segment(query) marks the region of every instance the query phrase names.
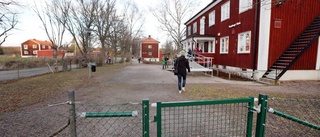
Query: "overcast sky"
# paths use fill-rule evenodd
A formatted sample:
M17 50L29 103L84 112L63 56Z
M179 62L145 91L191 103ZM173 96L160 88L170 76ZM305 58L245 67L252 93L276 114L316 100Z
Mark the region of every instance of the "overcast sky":
M11 35L7 38L5 43L1 46L20 46L20 44L29 39L48 40L48 39L42 27L41 23L39 19L34 12L27 8L22 8L17 11L21 12L20 16L19 14L19 23L16 28L18 28L15 30L10 32ZM146 37L150 35L155 39L159 40L163 44L167 38L165 34L160 32L157 28L157 24L155 24L155 19L152 14L150 14L146 13L145 15L149 18L153 19L151 20L146 20L146 21L143 28L144 32L144 37ZM140 8L144 10L144 11L148 11L148 5L152 4L156 4L155 3L156 0L134 0L138 6ZM203 8L213 0L201 0L201 3L198 10L195 11L197 12ZM31 3L35 0L16 0L24 5L29 5L25 3Z

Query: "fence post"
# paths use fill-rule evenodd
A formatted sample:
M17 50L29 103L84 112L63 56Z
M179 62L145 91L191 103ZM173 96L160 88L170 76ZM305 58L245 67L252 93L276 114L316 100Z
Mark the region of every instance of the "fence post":
M143 132L143 137L148 137L150 136L149 129L149 99L143 99L142 104L142 113L143 111L142 118L142 125L143 123L142 127L143 131L142 134Z
M253 114L252 110L254 107L254 97L250 97L251 101L250 99L250 102L248 102L248 110L247 125L247 133L246 137L251 137L252 135L252 130L253 118Z
M265 126L266 118L267 106L267 102L268 96L264 94L259 94L259 99L258 103L260 107L260 114L259 112L257 116L256 131L256 135L254 136L259 137L264 137Z
M162 129L161 124L162 124L161 117L162 117L161 110L161 106L162 108L161 102L158 101L156 107L156 115L157 129L157 137L161 137L162 132L161 129Z
M71 137L75 137L77 136L76 129L76 119L75 104L75 94L74 90L70 90L68 91L69 101L70 108L69 111L70 127L70 133Z

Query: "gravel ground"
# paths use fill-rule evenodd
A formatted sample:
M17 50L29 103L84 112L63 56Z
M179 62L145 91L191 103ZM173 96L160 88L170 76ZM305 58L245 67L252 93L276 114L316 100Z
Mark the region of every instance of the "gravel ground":
M135 102L141 102L142 99L149 98L150 102L163 101L175 101L188 100L192 99L193 95L183 93L179 95L177 85L177 78L172 72L163 70L161 69L161 65L139 64L135 61L133 61L133 65L128 66L120 71L119 73L111 75L103 75L97 76L93 75L94 86L81 88L76 90L77 101L95 103L112 103ZM257 93L264 93L295 94L310 97L308 98L320 99L320 81L297 81L281 82L281 86L269 86L252 81L241 81L227 80L217 77L212 77L199 73L190 72L187 77L187 84L186 88L188 93L188 88L192 88L197 85L206 86L223 90L229 89L236 90L238 94L242 91L254 91ZM252 96L258 97L258 94Z

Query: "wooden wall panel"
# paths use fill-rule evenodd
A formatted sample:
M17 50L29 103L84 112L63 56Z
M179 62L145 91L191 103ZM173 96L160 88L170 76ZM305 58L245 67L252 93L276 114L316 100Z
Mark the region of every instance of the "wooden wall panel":
M270 45L269 52L269 59L268 66L270 67L276 60L294 41L304 30L317 16L320 16L320 0L287 0L281 5L277 6L276 4L277 0L273 0L273 3L271 15ZM315 69L316 58L317 52L317 41L298 61L291 69ZM281 21L281 28L276 28L275 21Z

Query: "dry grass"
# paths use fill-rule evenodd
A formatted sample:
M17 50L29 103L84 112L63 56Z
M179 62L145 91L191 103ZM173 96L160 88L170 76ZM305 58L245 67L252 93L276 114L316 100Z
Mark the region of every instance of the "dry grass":
M318 93L310 94L304 94L303 92L299 93L292 93L288 92L283 89L283 91L265 90L259 90L252 88L248 88L250 87L236 85L224 84L218 83L220 84L189 84L188 87L188 92L186 92L186 96L187 96L192 99L201 100L209 99L236 98L240 98L252 96L252 97L256 97L261 93L266 94L270 97L285 98L306 99L320 99L320 96L316 94Z
M67 96L66 94L69 89L76 89L90 85L95 81L88 80L88 68L78 69L72 71L66 72L62 72L54 74L49 74L31 78L21 79L16 81L5 83L0 84L0 113L14 111L20 108L28 106L42 102L46 100L55 99ZM124 65L104 65L106 66L98 67L98 72L94 72L94 75L98 75L107 73L111 75L120 70Z

